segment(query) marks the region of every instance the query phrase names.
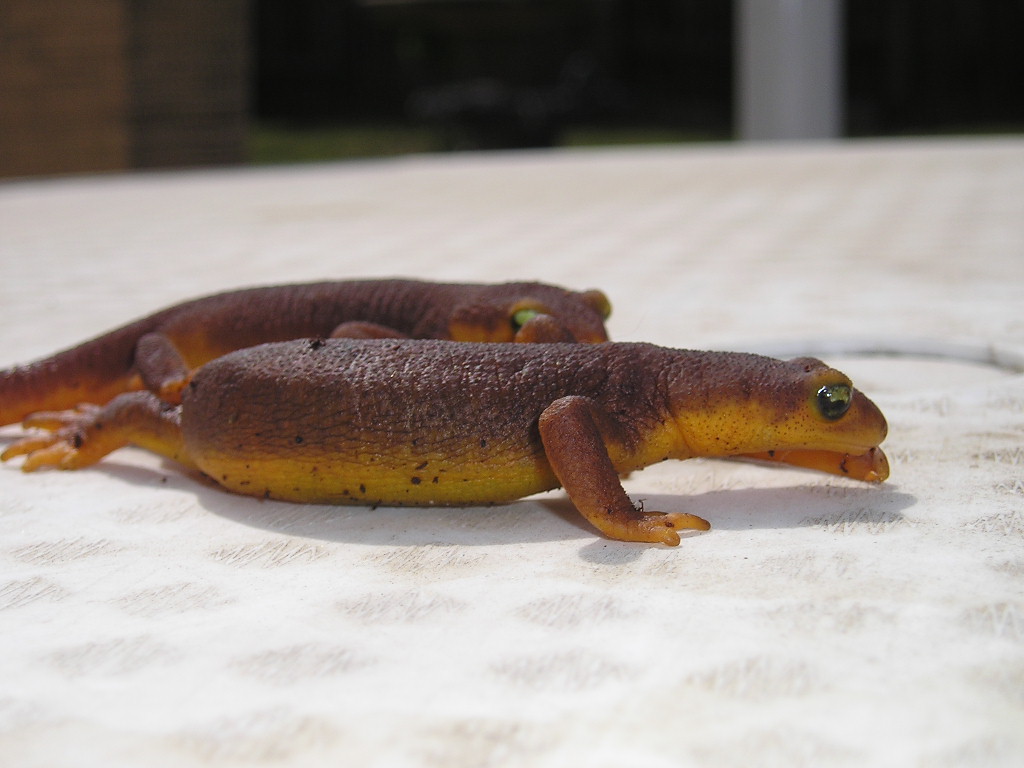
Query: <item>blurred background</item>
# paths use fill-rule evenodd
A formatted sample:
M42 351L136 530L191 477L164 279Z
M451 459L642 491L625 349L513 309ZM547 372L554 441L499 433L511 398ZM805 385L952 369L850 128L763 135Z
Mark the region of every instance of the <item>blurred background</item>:
M810 139L896 135L1018 133L1024 130L1024 54L1019 39L1024 23L1023 0L229 0L0 0L0 177L149 168L305 161L443 151L662 142Z

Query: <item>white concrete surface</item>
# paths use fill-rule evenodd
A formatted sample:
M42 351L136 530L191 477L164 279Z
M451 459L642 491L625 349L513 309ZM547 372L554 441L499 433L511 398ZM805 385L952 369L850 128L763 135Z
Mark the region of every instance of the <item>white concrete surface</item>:
M179 299L235 286L330 277L405 276L496 281L523 277L606 290L616 306L609 326L616 339L705 348L776 348L791 354L829 341L829 361L848 372L889 416L892 481L876 488L797 470L705 461L664 464L631 476L627 488L650 507L695 512L715 526L674 549L606 541L581 522L560 492L490 509L404 510L300 506L234 497L142 451L123 449L87 472L22 474L15 465L0 466L0 764L23 766L359 765L364 766L1016 766L1024 759L1024 380L1016 367L1024 347L1024 139L990 139L763 148L723 146L414 158L372 163L17 182L0 185L0 366L33 359ZM938 352L940 357L850 355L865 343L898 352ZM994 348L1008 369L985 363Z

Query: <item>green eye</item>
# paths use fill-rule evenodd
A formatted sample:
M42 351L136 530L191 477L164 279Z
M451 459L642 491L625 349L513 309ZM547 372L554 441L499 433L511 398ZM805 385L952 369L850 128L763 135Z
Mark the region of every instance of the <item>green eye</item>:
M818 391L816 396L818 409L824 418L831 421L838 420L848 411L852 401L852 388L845 384L833 384L821 387Z
M541 314L537 309L525 308L514 312L511 317L511 321L514 328L517 331L523 327L528 322Z

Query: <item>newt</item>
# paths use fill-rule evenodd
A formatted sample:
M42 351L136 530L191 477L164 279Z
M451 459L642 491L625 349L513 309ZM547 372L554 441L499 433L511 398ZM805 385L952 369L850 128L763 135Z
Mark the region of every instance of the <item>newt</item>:
M498 342L608 341L604 323L612 311L607 297L598 290L576 292L540 283L474 284L448 284L403 280L365 280L283 285L231 291L184 302L138 320L79 345L33 363L0 370L0 426L13 423L36 411L72 408L83 402L102 404L120 393L145 388L169 402L177 402L193 370L222 354L262 343L309 337L382 338L399 337Z
M231 492L294 502L371 505L479 505L503 502L562 486L579 512L599 531L612 539L679 544L679 529L708 530L709 522L684 512L664 513L636 508L621 486L620 475L669 458L748 457L807 467L870 482L885 481L890 469L880 445L888 430L882 413L844 374L811 357L786 361L745 353L678 350L635 343L515 345L396 340L315 340L267 344L228 354L199 368L176 406L146 392L125 393L104 406L31 416L24 425L48 430L15 442L0 458L26 455L22 469L86 467L125 444L138 445L197 469Z

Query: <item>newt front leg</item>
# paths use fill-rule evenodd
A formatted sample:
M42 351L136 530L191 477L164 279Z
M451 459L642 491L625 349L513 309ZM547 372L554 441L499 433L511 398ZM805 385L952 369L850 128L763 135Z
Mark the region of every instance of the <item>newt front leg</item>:
M680 544L679 529L710 530L710 524L702 518L686 513L666 513L637 510L623 489L595 417L595 411L599 406L589 398L580 396L567 396L556 401L545 409L539 418L539 428L547 459L559 481L580 513L595 527L610 538L618 540L663 543L673 546Z
M171 339L160 333L150 333L141 337L136 344L134 362L144 387L157 395L165 402L177 405L181 403L181 394L191 377L192 371L179 350Z

